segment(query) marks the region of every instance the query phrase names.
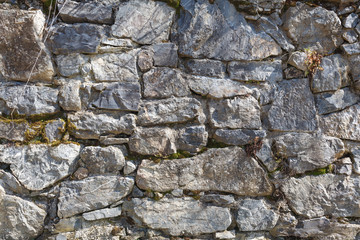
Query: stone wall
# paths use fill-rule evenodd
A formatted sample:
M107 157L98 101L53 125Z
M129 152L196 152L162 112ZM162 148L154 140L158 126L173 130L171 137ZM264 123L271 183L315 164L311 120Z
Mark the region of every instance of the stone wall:
M0 139L0 239L47 239L51 240L78 239L151 239L155 240L220 239L262 240L267 239L360 239L360 41L359 2L354 0L310 1L260 0L185 0L177 1L125 0L57 1L58 19L51 13L49 18L42 12L53 12L48 1L1 1L0 8Z

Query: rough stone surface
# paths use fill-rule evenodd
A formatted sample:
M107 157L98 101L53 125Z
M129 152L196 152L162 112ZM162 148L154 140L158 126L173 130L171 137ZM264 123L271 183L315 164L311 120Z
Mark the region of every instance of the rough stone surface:
M18 197L10 195L5 194L4 190L0 185L0 216L1 220L0 237L4 239L14 240L19 239L31 239L36 237L42 232L43 228L44 221L47 214L46 211L40 208L32 202L24 200Z
M100 135L107 134L119 134L123 133L127 134L131 134L135 128L136 115L131 114L127 114L117 119L113 117L109 116L105 114L95 114L91 112L78 112L74 114L69 114L68 118L73 127L71 130L71 134L78 138L85 139L99 139Z
M258 130L238 129L232 129L234 130L226 129L217 129L213 137L219 142L222 142L229 145L244 145L249 144L253 142L255 138L259 138L261 139L265 137L266 137L266 131L262 130Z
M82 215L84 219L88 221L92 221L106 218L110 218L117 217L121 215L121 207L118 207L114 208L108 208L97 210L91 212L83 213Z
M190 235L197 235L227 230L231 223L231 215L229 209L212 206L207 206L191 198L169 199L165 198L159 201L157 201L146 199L135 199L130 202L126 202L124 208L126 211L130 212L131 216L143 222L148 226L152 228L162 230L173 236Z
M296 173L302 173L320 168L326 167L333 162L342 155L345 151L344 145L341 140L336 138L319 135L304 133L291 133L280 136L274 139L274 146L276 150L276 155L281 156L287 159L290 169Z
M297 79L293 80L280 82L277 96L268 113L270 127L272 130L289 131L302 131L309 132L314 131L317 127L316 112L314 98L311 93L309 86L308 79Z
M90 174L118 173L124 166L125 164L125 159L123 154L121 150L113 146L105 147L92 146L88 146L83 149L80 155L81 159L81 165L87 168Z
M185 62L185 67L188 72L188 73L196 75L213 77L224 78L226 70L226 66L223 62L215 60L207 59L190 59Z
M165 3L146 0L135 0L133 1L121 3L116 15L115 23L112 27L112 35L119 37L127 37L140 44L148 44L157 43L168 40L170 29L175 13L175 9L172 8Z
M228 71L231 79L242 81L279 81L283 79L282 74L281 61L275 60L276 61L268 62L264 61L264 62L258 61L260 62L230 62L228 66Z
M75 144L61 144L55 147L53 147L43 144L33 144L31 145L7 147L6 145L0 145L0 161L9 164L12 172L21 183L29 190L41 190L70 175L74 169L76 165L80 150L80 146Z
M138 57L137 63L139 67L142 72L146 72L150 70L153 66L154 63L153 58L153 52L148 50L143 50L139 52Z
M285 4L285 0L275 0L271 1L261 0L244 0L246 1L240 0L230 0L230 1L239 11L243 11L248 12L252 14L266 13L270 13L274 11L281 11Z
M356 174L360 174L360 145L359 147L355 147L351 149L351 154L353 155L352 160L353 158L353 167L354 171Z
M58 99L59 97L59 104L64 110L71 111L77 111L81 110L81 105L80 90L81 82L76 80L72 80L60 86L59 94Z
M247 23L243 16L236 12L235 7L227 1L216 1L213 5L205 0L195 2L195 0L189 0L180 3L184 10L181 13L178 22L178 28L174 36L178 43L180 54L197 58L208 58L227 61L236 60L260 60L273 55L277 55L281 54L281 48L265 33L256 33L254 29Z
M65 131L66 131L65 125L66 125L65 121L62 119L55 119L57 120L49 121L46 125L44 131L45 131L45 135L48 140L49 143L53 143L52 142L61 140Z
M258 103L254 97L251 96L244 98L237 97L233 99L213 100L209 102L210 120L212 125L217 128L241 128L258 129L261 127L260 112L260 108Z
M319 125L324 134L331 136L349 140L360 141L360 130L359 126L360 122L360 105L358 104L346 109L342 111L333 113L319 117Z
M202 107L200 102L194 98L172 98L168 99L149 101L144 101L141 105L139 110L138 119L138 124L142 126L148 126L161 124L172 123L181 123L194 120L201 122L203 115Z
M284 23L283 27L291 39L298 45L298 49L310 48L319 52L322 54L331 54L336 48L342 44L343 40L341 36L341 22L335 12L326 10L325 8L319 7L311 7L303 3L298 3L295 7L291 7L285 12L284 19Z
M8 172L6 172L2 170L0 170L0 188L2 187L5 191L7 194L11 194L15 193L25 195L25 194L29 194L29 191L18 181L14 175Z
M348 55L356 55L360 54L360 43L358 42L354 42L356 43L349 44L345 44L341 45L341 48L344 53Z
M345 31L342 36L344 39L345 40L349 43L351 44L357 42L358 38L358 34L353 30L348 30L350 31Z
M25 132L30 128L29 124L25 121L14 121L8 120L10 121L0 121L0 138L1 138L13 141L21 141L21 142L26 140Z
M89 177L83 180L77 181L68 181L61 183L58 207L58 217L63 218L70 217L80 213L103 208L111 204L120 200L130 193L134 184L134 179L115 176L95 176L93 177Z
M284 184L281 188L291 208L295 213L308 218L320 217L326 215L330 215L334 217L360 217L359 200L360 177L349 177L342 175L324 174L326 175L314 176L306 176L298 179L296 178L291 178L287 181Z
M342 88L344 89L340 89L333 93L323 93L316 95L315 96L315 100L319 114L327 114L333 112L334 112L345 109L345 108L355 104L360 100L360 96L354 93L348 88Z
M288 64L289 64L295 67L300 70L305 71L307 70L307 66L306 66L305 62L307 58L307 54L305 52L297 51L295 52L293 52L289 57Z
M177 52L178 48L175 44L171 43L159 43L161 44L156 44L152 46L152 49L154 53L153 57L154 63L155 66L166 67L177 67L178 61L178 54Z
M128 175L132 173L136 170L137 166L132 162L130 161L126 161L123 172L124 172L125 175Z
M173 96L182 97L190 95L190 91L187 85L186 80L183 75L179 70L175 69L167 68L163 67L159 67L150 70L143 75L144 89L144 97L151 98L167 98Z
M83 65L87 63L89 61L89 57L87 55L76 53L72 53L74 54L62 55L58 55L56 59L57 67L58 65L59 72L62 76L67 77L73 76L81 73L81 69Z
M239 207L237 213L237 217L236 221L240 231L252 231L271 230L276 224L278 220L279 216L275 211L270 209L270 207L266 204L264 200L243 199L239 204Z
M353 13L352 13L349 15L345 18L344 18L343 22L343 26L346 28L355 28L359 20L359 18L357 14Z
M198 152L202 150L202 148L206 146L208 139L208 133L204 125L199 125L197 126L190 126L179 129L177 135L176 145L177 149L194 153L194 152Z
M0 29L0 34L1 38L0 43L0 72L6 79L20 81L25 81L29 80L34 81L42 80L45 81L51 81L55 73L49 52L42 41L43 34L42 30L45 23L45 17L40 10L35 11L11 10L6 10L0 9L0 20L1 24ZM27 36L25 37L18 37L20 36Z
M211 149L193 158L181 159L176 159L169 161L164 161L159 164L149 160L143 160L137 171L136 183L139 188L144 189L151 189L155 191L163 192L178 188L197 191L219 191L228 192L240 195L257 196L262 196L271 194L272 190L272 186L269 181L265 172L254 159L247 157L245 151L238 147L229 147L231 148Z

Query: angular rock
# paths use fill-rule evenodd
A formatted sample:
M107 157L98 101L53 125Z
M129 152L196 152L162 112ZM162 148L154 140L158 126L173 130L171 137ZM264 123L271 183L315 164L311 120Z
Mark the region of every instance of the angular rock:
M161 43L153 45L152 44L152 49L154 53L153 57L154 63L155 66L164 67L177 67L178 61L178 52L177 54L178 47L173 43Z
M336 164L336 166L335 173L339 174L343 174L349 176L352 174L352 162L350 158L348 157L347 157L339 160Z
M102 219L109 218L117 217L121 215L121 207L118 207L114 208L108 208L97 210L91 212L87 212L82 214L83 218L88 221L93 221Z
M275 60L270 62L265 61L249 62L230 62L228 65L228 71L231 79L242 81L281 81L283 77L282 76L282 68L280 60Z
M98 48L100 44L101 39L105 31L103 27L98 25L85 23L79 23L75 24L60 24L56 26L48 41L49 46L54 54L60 54L83 53L87 53L89 54L98 52Z
M177 236L188 235L192 236L226 230L231 225L231 214L229 209L212 206L207 206L191 198L170 199L164 198L159 201L145 199L135 198L128 202L124 202L124 210L128 211L131 217L135 218L137 221L144 222L149 228L162 230L173 236Z
M272 210L264 200L245 199L240 201L236 221L240 231L256 231L271 230L276 224L279 218L279 214Z
M356 82L360 81L360 68L358 66L360 63L360 55L353 55L355 56L351 56L347 59L349 59L350 66L350 70L354 83L355 81L354 86ZM360 91L360 88L359 89Z
M209 203L213 205L227 207L232 206L235 202L235 198L231 195L210 194L209 194L201 196L200 201L204 202L205 203Z
M26 140L26 132L30 127L28 122L24 120L0 120L0 138L3 138L12 141L21 141L21 142Z
M266 173L253 158L247 157L245 151L238 147L228 147L230 148L210 149L203 153L191 158L162 161L159 165L150 160L143 160L137 171L136 183L139 188L144 189L151 189L155 191L164 192L179 188L188 190L199 191L219 191L233 193L238 195L259 196L263 196L271 194L272 188Z
M14 240L17 239L34 239L42 233L43 229L44 221L47 214L46 211L40 208L32 202L27 201L15 196L5 194L4 190L0 185L0 215L1 221L0 236L4 239Z
M341 45L341 48L344 53L348 55L356 55L360 54L360 43L358 42L354 42L356 43L349 44L345 44Z
M257 129L261 128L260 107L257 100L254 97L251 96L244 98L237 97L233 99L215 100L211 100L209 103L210 120L212 125L217 128L242 128Z
M331 215L336 218L339 217L360 217L360 198L359 194L360 190L360 177L350 177L343 175L324 174L319 176L307 176L300 178L291 178L284 183L281 188L291 209L297 214L309 218L319 217Z
M125 164L125 159L123 154L121 150L113 146L106 147L92 146L88 146L83 149L80 155L81 159L81 165L87 168L90 174L118 173L124 166Z
M336 112L325 116L321 116L319 120L319 125L322 131L327 135L336 137L344 139L356 141L360 141L360 131L359 127L360 121L360 105L358 104L346 109L340 112Z
M17 180L15 176L8 172L6 172L0 169L0 188L2 187L5 191L5 192L9 194L13 194L15 193L24 195L29 194L29 191ZM1 199L0 201L1 203Z
M27 11L15 9L13 10L6 10L0 9L0 20L1 24L0 29L0 34L1 38L0 45L0 72L6 79L20 81L36 81L40 80L47 81L51 81L55 73L49 52L42 41L43 31L42 31L45 24L45 17L40 10L32 11ZM27 36L25 37L18 37L20 36Z
M197 121L202 123L204 115L201 104L199 101L194 98L168 98L170 99L148 101L144 101L139 110L138 117L138 124L142 126L148 126L169 123L182 123L194 120L198 120Z
M21 115L46 114L52 114L58 112L60 109L57 103L58 99L58 91L59 90L44 86L26 85L20 85L2 84L0 87L0 109L2 109L2 112L8 115L12 113Z
M137 166L132 162L130 161L126 161L123 172L124 172L125 175L128 175L132 173L136 170Z
M59 104L64 110L69 111L77 111L81 110L81 105L80 90L81 82L76 80L71 80L68 82L64 83L61 87L59 91Z
M349 43L351 44L357 42L358 38L358 34L353 30L348 30L350 31L345 31L342 36L344 40L345 40Z
M130 193L134 185L134 180L131 178L126 178L118 176L95 176L93 177L89 177L83 180L77 181L68 181L61 183L58 207L58 216L61 218L66 218L81 213L106 207L122 199Z
M314 75L312 79L311 87L313 92L335 91L343 86L348 85L350 81L349 74L350 69L347 60L339 54L336 54L322 58L320 66L323 70L317 70Z
M215 238L218 239L235 239L236 237L235 230L231 230L233 231L216 232L215 234Z
M129 50L134 48L139 47L139 45L129 39L123 39L108 37L106 37L101 40L101 44L109 46L117 47L121 47L124 49L125 49Z
M294 67L289 67L284 70L285 79L290 79L301 78L305 78L305 76L304 72Z
M345 109L345 108L355 104L360 100L360 96L352 92L351 92L349 88L342 88L344 89L340 89L333 93L324 93L316 95L315 96L315 100L319 114L327 114L333 112L334 112Z
M142 72L146 72L150 70L153 67L154 63L153 56L153 52L148 50L143 50L139 52L138 57L137 63L139 67Z
M55 120L51 120L45 125L45 129L44 129L47 140L50 143L61 140L63 135L66 130L66 124L64 120L62 119L57 119Z
M208 133L204 125L200 125L198 126L190 126L179 129L177 138L176 143L176 147L181 150L190 152L192 153L201 151L202 148L206 146L208 139Z
M148 44L159 43L168 40L171 26L175 15L175 9L172 8L165 3L146 0L135 0L133 1L121 3L116 15L115 23L112 27L112 35L116 37L124 38L130 38L134 41L140 44Z
M322 135L318 135L305 133L290 133L274 138L273 146L276 150L275 155L280 156L287 159L289 168L296 173L302 173L320 168L323 168L334 162L337 158L341 157L345 150L343 142L339 139Z
M307 58L307 54L305 52L297 51L292 53L291 53L289 58L288 63L289 64L295 67L300 70L305 71L307 70L307 66L306 66L305 62Z
M184 10L180 12L180 17L178 20L178 25L177 32L174 33L174 38L178 43L180 54L194 58L204 58L229 61L236 60L260 60L273 55L277 55L281 54L281 48L265 33L257 33L246 21L243 16L238 13L233 5L227 1L216 1L213 5L205 0L198 1L192 0L188 0L180 3Z
M99 97L89 104L95 108L112 110L133 111L138 111L141 96L140 93L140 83L111 83L113 84L104 85L104 89L100 92Z
M217 129L213 137L216 141L226 143L224 144L233 145L244 145L249 144L253 142L255 138L259 138L261 139L265 137L266 137L266 131L262 130L237 129Z
M355 28L358 22L359 22L359 18L357 14L356 13L352 13L349 15L345 18L344 18L343 22L343 26L346 28Z
M71 54L71 53L67 55L59 55L56 57L56 61L58 68L60 74L65 77L69 77L75 75L80 74L82 66L88 62L90 58L86 55L75 53Z
M207 97L219 99L224 98L229 98L237 96L246 96L250 95L254 92L243 84L239 82L228 79L219 79L204 77L192 76L188 76L187 82L188 80L189 87L192 91L203 96L207 96Z
M308 132L315 131L317 127L316 112L314 99L309 87L308 79L293 79L295 80L284 81L279 84L279 89L274 101L268 113L268 116L271 130L286 131L301 131Z
M196 75L214 77L223 78L225 77L226 69L226 64L220 61L208 59L190 59L185 62L185 67L188 72L188 73Z
M144 89L144 97L153 98L168 98L172 96L178 97L182 97L190 95L191 93L187 85L187 81L184 78L183 74L179 70L175 69L159 67L160 68L154 68L147 72L143 75Z
M91 2L85 3L81 3L74 1L66 1L66 4L58 4L58 9L62 9L59 13L62 20L67 23L73 23L84 22L102 24L113 24L114 21L112 15L112 5L107 5L96 3Z
M273 156L272 147L272 141L271 141L268 139L263 139L262 142L263 143L261 148L260 150L256 152L256 156L262 163L265 166L269 172L274 172L279 166L280 162L276 161L275 157Z
M343 40L341 36L342 27L341 22L335 12L326 10L325 8L319 7L311 7L304 3L298 3L295 7L291 7L285 12L283 28L291 39L297 44L298 49L304 49L309 48L323 54L331 54L336 48L342 44Z
M281 11L285 4L285 0L275 0L271 1L261 0L230 0L230 1L239 11L243 11L248 12L251 14L268 13L270 13L274 11Z
M43 144L32 144L34 145L13 146L9 147L5 145L0 145L0 162L10 164L10 169L14 175L27 189L36 191L37 190L41 190L70 175L73 171L76 165L80 150L80 146L75 144L63 144L53 147Z
M353 162L353 167L354 171L356 174L360 174L360 147L355 147L351 149L351 151Z
M68 115L68 118L72 126L69 132L76 137L82 139L99 139L101 135L108 134L122 134L120 133L131 134L136 126L136 116L132 114L127 114L117 119L113 117L109 116L105 114L95 114L91 112L76 112L78 113Z
M91 59L91 64L95 79L100 82L105 81L130 82L137 82L139 78L137 70L136 59L137 49L132 51L123 53L115 53L103 54L97 55Z

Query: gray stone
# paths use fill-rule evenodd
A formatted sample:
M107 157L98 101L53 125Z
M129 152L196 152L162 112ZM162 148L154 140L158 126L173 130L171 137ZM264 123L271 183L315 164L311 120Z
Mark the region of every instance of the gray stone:
M64 120L62 119L58 119L51 121L51 120L45 125L45 129L44 129L47 140L50 143L61 140L65 131L66 131L66 124Z
M70 217L75 215L81 213L106 207L122 199L130 193L134 185L134 180L131 178L126 178L118 176L96 176L92 177L89 177L83 180L77 181L68 181L61 183L58 207L58 217L63 218Z
M138 117L138 124L142 126L148 126L169 123L182 123L195 120L202 123L204 115L201 104L199 101L194 98L168 98L170 99L148 101L144 101L140 106Z
M167 127L155 127L153 128L136 128L134 134L130 137L129 147L130 151L135 152L139 154L146 155L155 155L166 156L171 154L176 153L176 143L175 145L176 137L176 131Z
M101 40L101 44L109 46L117 47L121 47L121 48L130 50L131 49L138 47L139 45L129 39L123 39L108 37L106 37Z
M116 53L102 54L94 56L91 60L91 64L95 79L100 82L105 81L130 82L137 82L139 78L137 70L136 60L136 56L139 50L133 50L128 52L122 53Z
M220 61L208 59L190 59L184 62L185 66L185 67L188 73L196 75L214 77L223 78L225 77L226 69L226 64Z
M233 231L216 232L215 234L215 238L218 239L235 239L236 237L235 230L231 230Z
M89 57L86 55L81 54L77 53L71 53L67 55L59 55L56 57L56 61L58 68L60 74L65 77L69 77L75 75L80 74L82 66L89 61Z
M250 96L249 97L243 98L237 97L233 99L213 100L210 101L209 104L210 120L213 127L220 128L240 128L259 129L261 126L260 111L260 107L257 100L254 97Z
M10 164L10 168L15 177L29 190L41 190L70 175L73 171L76 165L80 150L80 146L75 144L63 144L53 147L43 144L31 144L33 145L13 146L9 147L5 145L0 145L0 162Z
M212 206L207 206L191 198L171 199L164 198L159 201L136 198L124 203L124 210L128 211L131 217L136 218L137 221L145 223L149 228L161 230L173 236L177 236L188 235L192 236L226 230L231 225L231 214L229 209Z
M136 170L137 166L132 162L130 161L126 161L124 168L124 170L123 170L125 175L128 175L132 173Z
M348 30L350 31L345 31L342 36L344 39L345 40L349 43L351 44L357 42L358 40L358 34L353 30Z
M272 186L269 181L266 173L254 159L246 156L245 151L238 147L228 147L230 148L210 149L203 153L191 158L162 161L159 165L150 160L143 160L137 171L136 183L139 188L144 189L151 189L155 191L164 192L179 188L188 190L199 191L220 191L232 193L240 195L257 196L262 196L271 194L272 190Z
M117 119L113 117L109 116L105 114L95 114L91 112L76 112L78 113L68 115L68 118L72 126L70 130L71 134L78 138L85 139L99 139L101 135L106 134L119 134L123 133L127 134L131 134L135 128L136 116L132 114L127 114Z
M231 79L242 81L281 81L283 77L282 76L282 68L280 60L275 60L273 61L268 61L246 62L230 62L228 65L228 70Z
M0 87L0 108L2 112L8 115L11 113L22 115L45 114L52 114L58 112L60 109L57 103L58 99L58 91L59 90L44 86L26 85L20 85L2 84Z
M333 112L334 112L345 109L345 108L355 104L360 100L360 96L352 92L351 92L349 88L342 88L344 89L340 89L333 93L323 93L316 95L315 94L315 99L319 115L320 114L327 114Z
M358 147L353 147L351 150L352 157L353 161L353 167L354 171L356 174L360 174L360 146Z
M347 59L349 59L350 67L350 71L354 82L356 82L360 80L360 68L358 67L360 63L360 55L353 55L355 56L351 56Z
M226 143L224 144L233 145L244 145L249 144L253 142L255 138L259 138L261 139L266 137L266 131L262 130L237 129L217 129L213 137L216 141Z
M24 200L18 197L10 195L5 194L4 190L0 185L0 214L1 222L0 235L2 239L16 240L19 239L34 239L42 233L43 229L44 221L47 214L46 211L40 208L32 202Z
M25 120L0 120L0 138L6 139L12 141L20 141L22 142L26 140L26 134L25 136L26 131L30 128L29 123Z
M346 28L355 28L358 22L359 22L359 18L357 14L356 13L352 13L349 15L345 18L344 18L343 22L343 26Z
M317 126L315 103L313 96L310 90L308 79L293 79L295 80L283 81L280 83L277 95L269 110L268 115L271 130L288 131L299 131L310 132L316 130Z
M133 1L121 3L116 15L115 23L112 27L112 35L123 38L130 38L134 41L140 44L148 44L159 43L168 40L171 26L175 15L175 9L172 8L165 3L146 0L135 0Z
M349 176L352 174L352 162L350 158L348 157L344 158L343 158L336 162L336 166L335 173L339 174L343 174Z
M350 177L343 175L324 174L319 176L307 176L300 178L291 178L284 183L281 187L289 205L294 212L299 215L307 218L311 218L331 215L335 218L340 217L360 217L360 211L359 197L360 187L360 177Z
M114 21L112 15L112 5L107 5L96 3L91 2L85 3L81 3L74 1L66 1L66 4L58 4L58 9L62 9L59 12L61 18L64 22L69 23L85 22L101 24L113 24Z
M198 126L190 126L179 129L178 132L176 143L176 147L181 150L186 151L193 153L194 152L198 152L202 150L202 148L206 146L208 138L208 133L204 125L200 125Z
M151 51L147 50L143 50L139 52L138 57L137 63L139 67L142 72L146 72L150 70L153 67L154 63L153 57L154 53Z
M89 104L95 108L112 110L133 111L138 111L141 96L140 93L140 83L111 83L113 84L104 85L104 89L100 93L98 97L94 101Z
M154 68L147 72L143 75L144 89L144 97L151 98L168 98L172 96L178 97L182 97L190 95L191 93L187 85L187 82L183 74L179 70L175 69L168 68L162 67L157 67L159 68Z
M356 25L355 30L359 35L360 33L360 23Z
M256 152L256 156L262 163L267 169L270 172L274 172L279 166L280 162L276 161L278 160L274 158L272 150L272 141L271 141L268 139L263 139L262 142L263 143L261 148L260 150Z
M292 79L301 78L305 78L305 73L302 71L294 67L289 67L284 70L285 79Z
M283 27L287 34L297 45L298 49L302 49L309 48L323 54L331 54L336 48L342 44L343 40L341 36L342 27L341 22L335 12L327 10L321 7L311 7L304 3L298 3L295 7L291 7L285 12L284 19L284 23Z
M180 17L178 20L178 25L177 32L174 33L174 38L178 43L180 54L194 58L205 58L228 61L237 60L260 60L275 55L281 54L281 49L270 36L265 33L257 33L246 21L243 16L238 13L233 5L227 1L216 1L213 5L205 0L198 1L192 0L188 0L180 3L184 10L180 12Z
M341 45L341 48L344 53L348 55L356 55L360 54L360 43L358 42L354 42L356 43L349 44L345 44Z
M305 52L297 51L292 53L291 53L289 58L288 63L289 64L295 67L300 70L305 71L307 70L307 66L306 66L305 62L307 58L307 54Z
M319 135L304 133L290 133L274 138L274 143L273 145L276 151L275 155L280 156L287 159L289 168L296 173L301 173L325 167L337 160L345 151L344 145L340 139Z
M285 0L275 0L271 1L261 0L230 0L230 1L239 11L243 11L258 15L260 13L270 13L274 11L281 11L285 4Z
M178 47L173 43L160 43L158 44L152 45L152 49L154 53L153 57L154 63L155 66L168 67L177 67L178 61L178 55L177 50L178 52Z
M253 92L252 90L242 83L228 79L219 79L206 77L194 76L188 76L187 81L191 90L196 93L207 97L219 99L224 98L229 98L237 96L247 96L252 94Z
M15 176L8 172L6 172L0 169L0 188L2 187L8 195L9 194L14 194L12 193L22 194L24 195L29 194L29 191L17 180Z
M359 126L360 122L360 105L357 104L339 112L337 112L322 116L319 119L319 126L323 133L327 135L344 139L356 141L360 141L360 130Z
M121 215L121 207L118 207L114 208L108 208L97 210L90 212L83 213L82 216L85 220L89 221L93 221L102 219L109 218L117 217Z
M240 201L236 220L238 227L240 231L254 231L271 230L276 224L279 218L279 214L272 210L264 200L245 199Z
M45 17L41 11L42 10L31 11L17 10L4 10L0 9L0 20L1 24L0 29L0 34L1 38L0 45L0 72L6 79L20 81L32 81L36 80L51 81L55 73L49 52L42 41L43 31L43 27L45 24ZM27 36L25 37L18 37L20 36Z
M120 145L126 143L130 142L129 141L129 138L121 138L105 136L100 136L100 143L103 145Z
M335 91L343 86L348 85L350 81L349 74L350 68L347 60L339 54L336 54L322 58L320 66L321 70L316 70L316 71L312 79L311 87L313 92Z
M125 159L123 154L121 150L113 146L106 147L92 146L88 146L83 149L80 155L81 159L81 165L89 170L90 175L91 174L117 173L125 166Z
M104 33L104 28L98 25L85 23L79 23L75 24L60 24L55 26L53 32L48 40L49 45L53 53L58 54L83 53L97 53L100 43L102 36Z
M228 207L232 206L235 202L235 198L231 195L210 194L209 194L205 194L207 195L201 196L200 201L207 203L208 203L219 206Z
M65 82L61 87L59 91L59 104L64 110L69 111L77 111L81 110L81 106L80 89L81 82L76 80L70 80L69 82Z

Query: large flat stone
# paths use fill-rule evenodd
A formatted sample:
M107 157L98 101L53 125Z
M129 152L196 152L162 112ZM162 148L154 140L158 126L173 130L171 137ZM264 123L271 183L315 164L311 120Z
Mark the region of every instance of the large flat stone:
M345 109L345 108L355 104L360 100L360 96L354 93L348 88L342 88L344 89L340 89L333 93L323 93L316 95L315 96L315 100L319 115L320 114L326 114L338 111Z
M136 183L139 188L144 189L150 189L155 191L164 192L179 188L184 189L198 191L219 191L233 193L238 195L257 196L263 196L271 194L273 188L269 181L266 173L253 158L247 157L245 151L239 147L228 147L230 148L210 149L203 153L191 158L181 159L167 160L157 164L150 160L143 160L137 171Z
M159 201L135 198L130 201L124 203L124 210L128 211L131 217L136 218L137 221L142 222L151 228L161 230L173 236L196 236L202 234L217 232L226 230L231 225L231 214L229 208L224 208L212 206L207 206L191 198L174 198L172 199L164 198Z
M68 181L61 183L58 207L58 216L61 218L65 218L73 216L80 213L87 212L87 211L100 209L108 206L115 202L119 201L131 192L135 181L131 178L126 178L118 176L95 176L93 177L89 177L83 180L77 181Z
M291 178L285 182L281 189L285 195L288 203L293 211L297 214L304 217L311 218L331 215L336 218L339 217L360 217L360 211L359 195L360 189L360 177L349 177L342 175L324 174L326 175L314 176L308 176L300 178Z
M132 1L121 3L117 12L115 22L112 28L112 35L123 38L123 37L130 38L134 41L140 44L148 44L159 43L168 40L171 26L173 22L175 14L175 9L172 8L165 3L146 0L135 0Z
M74 54L61 55L57 55L56 60L57 65L59 72L62 76L67 77L73 76L81 73L81 69L89 60L89 56L82 54L76 53L72 53Z
M45 24L45 17L41 11L7 10L0 9L0 34L1 38L0 43L0 72L6 79L19 81L36 80L51 81L53 76L56 74L51 60L50 54L41 39L43 35L42 29ZM27 36L25 37L18 37L20 36Z
M206 0L197 1L193 0L187 0L180 3L183 9L180 13L180 17L178 20L178 25L177 32L174 33L174 39L177 40L180 54L194 58L205 58L228 61L237 60L260 60L273 55L277 55L281 54L281 49L270 36L265 33L258 33L249 25L241 14L237 12L234 6L228 1L216 1L213 5Z
M80 146L75 144L61 144L55 147L43 144L35 144L31 145L15 146L10 147L3 145L0 146L0 161L9 164L12 172L21 183L29 190L41 190L68 176L73 172L77 162L80 151Z
M316 130L317 126L315 103L314 98L310 90L308 79L293 79L295 80L283 81L279 84L278 91L274 101L269 110L268 115L271 130L288 131L297 131L310 132Z
M222 142L229 145L244 145L249 144L253 142L255 138L259 138L261 139L265 137L266 137L266 131L262 130L239 129L238 129L217 129L214 134L213 138L218 142Z
M196 75L213 77L224 78L225 76L226 68L226 64L222 62L217 60L207 59L190 59L185 62L185 67L188 72L188 73Z
M281 61L279 60L272 61L265 61L247 62L241 61L243 62L230 62L228 65L228 71L231 79L242 81L279 81L283 79Z

